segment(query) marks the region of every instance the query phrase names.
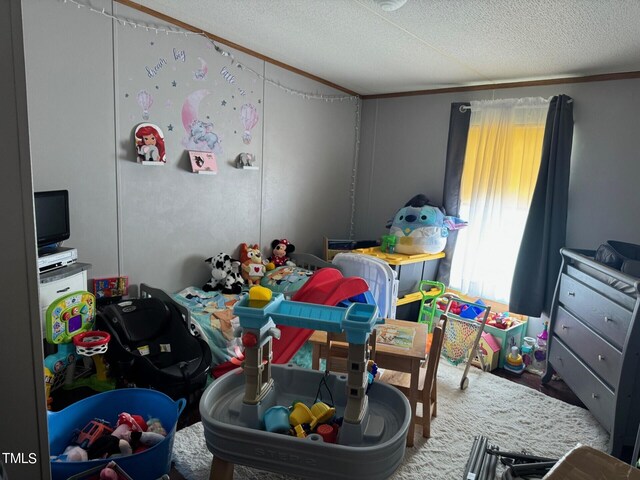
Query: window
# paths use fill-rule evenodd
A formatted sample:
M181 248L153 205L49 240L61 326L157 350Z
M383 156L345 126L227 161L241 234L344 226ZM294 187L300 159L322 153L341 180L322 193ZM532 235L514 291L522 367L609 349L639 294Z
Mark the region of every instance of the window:
M450 286L468 295L508 303L514 269L540 164L548 101L541 98L527 98L490 101L472 102L470 123L461 183L461 199L459 217L469 222L469 226L459 231L457 243L452 261Z

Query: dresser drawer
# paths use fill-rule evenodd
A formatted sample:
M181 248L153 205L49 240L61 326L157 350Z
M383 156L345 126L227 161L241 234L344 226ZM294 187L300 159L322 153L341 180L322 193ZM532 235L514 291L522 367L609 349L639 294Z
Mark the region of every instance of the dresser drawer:
M562 274L560 285L559 300L562 305L584 323L588 325L621 350L624 344L631 317L631 312L623 307L608 299L586 286L565 274Z
M609 433L611 430L615 399L614 393L601 381L556 337L550 344L549 361L555 370Z
M607 384L615 391L617 386L622 358L621 352L586 326L563 308L559 306L554 323L553 332L556 337L560 339Z

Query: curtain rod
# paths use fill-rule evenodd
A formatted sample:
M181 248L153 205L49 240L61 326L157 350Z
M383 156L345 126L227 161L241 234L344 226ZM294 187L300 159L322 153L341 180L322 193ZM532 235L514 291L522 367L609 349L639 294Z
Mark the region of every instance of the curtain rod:
M547 108L547 105L516 105L515 108L526 108L524 107L533 108ZM472 106L462 105L458 108L461 113L464 113L469 110L472 110ZM569 103L573 103L573 99L571 98L566 102ZM482 109L480 108L476 108L475 111L479 111ZM549 97L548 101L549 101L554 97Z

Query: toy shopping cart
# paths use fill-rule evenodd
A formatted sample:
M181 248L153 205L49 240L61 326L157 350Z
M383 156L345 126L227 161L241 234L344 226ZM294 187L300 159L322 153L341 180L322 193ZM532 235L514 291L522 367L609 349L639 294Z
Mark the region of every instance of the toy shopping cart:
M469 382L467 375L473 359L478 355L483 370L485 369L483 356L478 347L480 339L490 313L491 306L469 302L461 299L452 293L446 293L440 299L447 302L443 312L438 306L438 309L447 319L445 334L442 350L442 354L451 364L458 365L466 361L465 369L460 384L462 390L467 389ZM459 313L452 313L451 309L455 302L456 306L461 306ZM476 319L482 315L481 321Z

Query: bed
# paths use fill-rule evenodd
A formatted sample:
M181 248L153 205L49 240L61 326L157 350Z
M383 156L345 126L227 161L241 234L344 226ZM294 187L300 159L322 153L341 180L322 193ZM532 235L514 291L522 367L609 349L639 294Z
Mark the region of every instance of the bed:
M596 261L592 257L594 252L563 248L561 252L563 262L557 283L550 316L547 370L541 381L548 382L554 373L558 373L602 425L610 434L610 454L620 458L623 447L634 445L640 422L640 411L637 407L640 403L640 322L638 318L640 293L640 279L630 276Z
M190 286L170 296L173 300L186 309L193 329L205 338L212 352L214 376L219 376L241 364L243 356L240 339L234 336L234 332L239 326L238 319L233 313L233 307L242 294L223 294L219 292L205 292L201 288ZM308 253L295 253L290 256L296 266L283 266L267 272L262 280L261 285L288 298L301 288L316 270L326 267L332 267L332 264ZM293 327L281 327L282 338L273 346L273 363L287 363L313 332Z

